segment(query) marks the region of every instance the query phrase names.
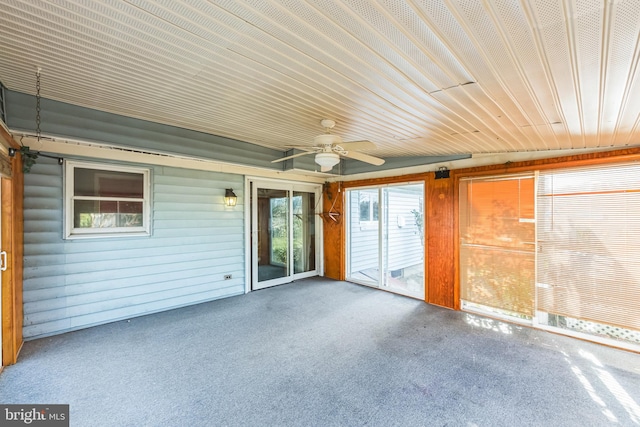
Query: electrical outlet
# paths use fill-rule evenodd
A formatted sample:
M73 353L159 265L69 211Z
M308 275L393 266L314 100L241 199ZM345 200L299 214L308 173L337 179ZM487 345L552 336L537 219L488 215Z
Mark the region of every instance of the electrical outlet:
M224 276L224 280L229 280L233 277L232 276L231 274L227 274L225 275Z

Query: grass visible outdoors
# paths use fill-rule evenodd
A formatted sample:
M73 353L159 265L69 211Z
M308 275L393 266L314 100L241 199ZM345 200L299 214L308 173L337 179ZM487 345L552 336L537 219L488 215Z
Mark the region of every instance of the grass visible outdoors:
M272 246L272 263L286 264L287 258L287 237L274 237L271 242Z
M279 264L287 264L287 258L288 238L285 236L281 236L277 237L272 237L272 262ZM294 260L299 260L304 258L303 247L303 240L301 236L293 239Z

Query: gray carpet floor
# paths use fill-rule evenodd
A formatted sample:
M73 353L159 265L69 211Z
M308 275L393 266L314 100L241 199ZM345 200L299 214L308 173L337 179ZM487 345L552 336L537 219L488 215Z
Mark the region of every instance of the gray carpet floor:
M27 342L17 365L7 367L0 375L0 403L70 403L71 426L532 426L571 426L640 425L640 355L461 312L430 306L420 301L348 283L313 278L240 296Z

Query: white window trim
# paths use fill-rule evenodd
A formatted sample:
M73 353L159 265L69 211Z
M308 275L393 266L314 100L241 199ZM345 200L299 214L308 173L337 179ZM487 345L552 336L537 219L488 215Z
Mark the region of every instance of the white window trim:
M65 160L64 177L64 239L110 238L115 237L125 237L150 236L151 232L151 195L150 176L151 172L149 168L134 167L78 161ZM75 229L73 225L74 177L74 168L83 168L96 170L134 173L143 175L143 227L123 227L99 229L94 228L88 229Z

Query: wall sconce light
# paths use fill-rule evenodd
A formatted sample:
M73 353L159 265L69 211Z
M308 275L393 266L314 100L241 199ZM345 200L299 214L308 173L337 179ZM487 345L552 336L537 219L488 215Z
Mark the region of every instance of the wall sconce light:
M237 201L237 197L235 193L234 193L232 189L226 189L224 198L225 206L231 207L236 206Z
M439 170L435 171L435 179L439 179L448 178L450 177L449 173L450 171L445 167L440 167Z
M8 154L10 157L14 157L16 154L17 150L14 148L10 148L12 147L8 148Z

